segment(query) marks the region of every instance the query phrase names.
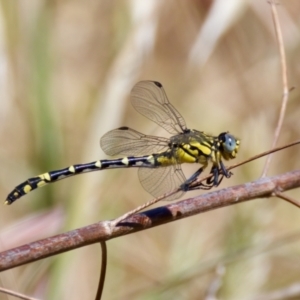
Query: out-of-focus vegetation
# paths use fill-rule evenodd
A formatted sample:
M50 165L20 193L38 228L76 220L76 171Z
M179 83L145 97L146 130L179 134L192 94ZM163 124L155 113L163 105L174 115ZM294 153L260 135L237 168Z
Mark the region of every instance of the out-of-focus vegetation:
M170 100L185 118L189 127L215 134L227 130L242 139L238 161L270 149L282 94L280 62L268 1L255 0L251 1L97 1L82 1L1 1L0 14L0 73L1 197L3 201L14 186L29 177L76 163L81 163L106 158L99 145L99 138L109 130L124 125L149 134L168 136L157 125L139 115L131 106L129 100L130 89L140 80L150 79L160 81L164 86ZM202 299L215 276L216 265L226 261L226 271L219 295L221 299L243 299L298 283L300 276L299 209L276 198L257 200L213 211L164 226L108 242L109 257L104 299ZM0 249L6 249L101 220L114 218L151 198L140 186L135 169L96 172L64 180L33 192L9 207L3 207L0 212ZM98 281L100 260L99 244L1 273L1 286L44 299L93 299ZM300 138L299 114L300 42L300 2L296 0L282 1L277 7L283 33L288 65L289 83L296 88L291 94L279 143L281 145ZM275 155L268 175L275 175L300 167L298 146ZM233 176L222 183L221 187L238 184L257 179L262 173L264 158L235 170ZM263 246L277 240L276 247L263 251ZM183 170L190 175L198 166L189 166ZM289 194L299 199L300 192L296 190ZM291 234L296 234L296 239L286 240Z

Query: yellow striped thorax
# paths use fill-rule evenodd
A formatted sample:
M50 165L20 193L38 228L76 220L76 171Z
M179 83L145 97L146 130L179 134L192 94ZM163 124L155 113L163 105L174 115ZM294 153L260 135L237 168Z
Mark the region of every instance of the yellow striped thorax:
M175 136L171 137L170 146L171 149L174 149L174 156L177 157L177 163L194 163L196 162L204 165L208 162L211 161L216 164L220 161L222 157L226 160L232 159L236 157L240 144L240 140L236 138L228 132L224 132L216 137L208 134L201 131L194 130L190 130Z

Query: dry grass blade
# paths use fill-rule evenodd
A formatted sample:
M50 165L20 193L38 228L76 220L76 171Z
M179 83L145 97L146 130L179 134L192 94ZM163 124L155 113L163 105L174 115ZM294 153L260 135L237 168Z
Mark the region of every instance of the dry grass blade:
M222 286L223 282L223 278L226 272L226 269L224 265L218 265L215 272L215 275L212 281L209 286L207 293L204 300L217 300L217 295L219 291Z
M283 39L277 10L275 0L270 1L272 16L273 20L279 49L282 74L283 94L280 112L272 144L272 150L276 146L282 127L285 115L289 94L289 90L287 74L287 69L286 58ZM272 155L268 156L262 173L262 177L266 176L268 170L271 163Z
M300 295L300 284L298 283L286 287L269 293L267 293L253 298L250 300L273 300L292 299L299 299Z
M29 300L37 300L37 298L30 297L22 294L18 293L17 292L2 288L1 286L0 289L0 293L3 293L4 294L13 296L18 299Z

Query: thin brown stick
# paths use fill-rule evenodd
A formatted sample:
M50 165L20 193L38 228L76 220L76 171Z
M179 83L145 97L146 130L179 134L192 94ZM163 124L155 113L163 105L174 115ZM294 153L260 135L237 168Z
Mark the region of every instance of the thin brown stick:
M100 241L100 244L102 253L101 266L99 282L98 287L97 293L95 299L95 300L99 300L101 299L104 287L105 278L106 274L107 260L107 251L106 242L104 241Z
M298 208L300 208L300 202L299 202L292 198L288 196L283 194L283 193L276 191L275 193L274 191L274 196L275 196L284 200L294 205Z
M281 131L286 109L288 99L289 95L288 78L287 73L287 67L286 58L283 39L280 24L277 10L275 1L271 0L270 3L271 7L272 17L274 24L279 51L281 67L282 75L282 79L283 91L281 107L278 121L274 135L273 141L271 149L273 149L277 144L279 136ZM262 177L265 177L267 173L272 159L272 155L269 155L263 168Z
M237 167L245 164L255 160L263 157L267 155L272 154L274 153L290 147L295 146L300 144L300 140L296 140L296 141L290 143L286 145L275 148L271 150L266 151L256 155L244 161L233 165L227 168L229 170L230 170Z
M115 221L104 221L34 242L12 249L0 253L0 271L6 270L28 263L91 244L96 243L150 228L215 209L244 202L254 199L261 198L272 197L276 191L284 191L300 187L300 170L290 172L277 176L266 178L261 178L253 182L208 193L143 212L132 216L123 221L115 226Z

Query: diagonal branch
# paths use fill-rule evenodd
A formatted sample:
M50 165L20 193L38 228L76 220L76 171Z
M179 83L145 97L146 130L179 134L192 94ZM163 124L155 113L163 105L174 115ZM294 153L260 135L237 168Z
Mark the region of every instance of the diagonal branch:
M247 201L258 198L264 198L271 197L278 191L284 192L284 191L300 187L300 170L290 172L272 177L264 178L244 184L208 193L153 209L137 214L131 216L120 223L113 227L114 221L103 221L84 227L51 237L34 242L12 249L0 253L0 271L6 270L31 262L35 261L98 242L107 240L132 233L150 228L215 209Z

